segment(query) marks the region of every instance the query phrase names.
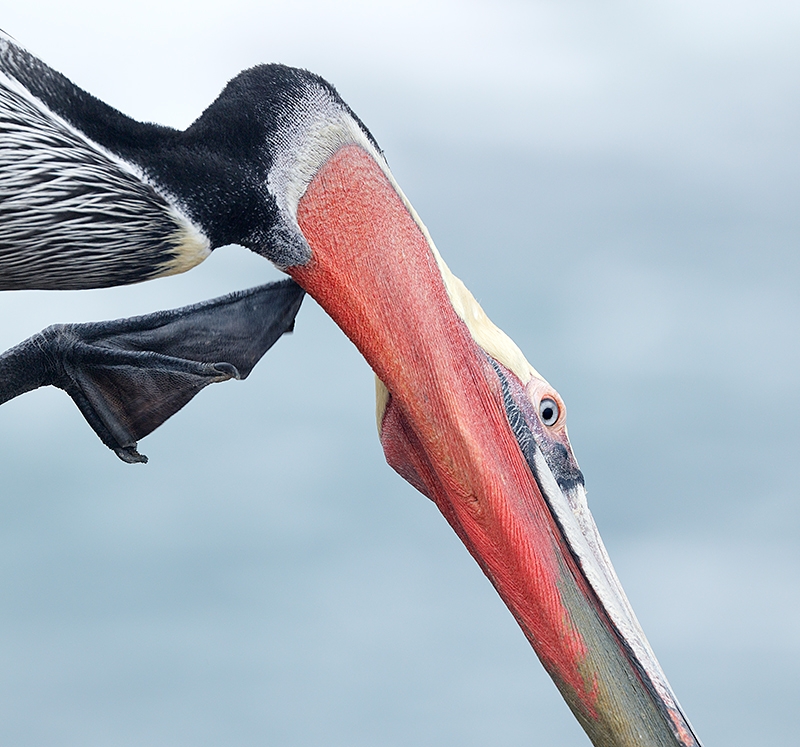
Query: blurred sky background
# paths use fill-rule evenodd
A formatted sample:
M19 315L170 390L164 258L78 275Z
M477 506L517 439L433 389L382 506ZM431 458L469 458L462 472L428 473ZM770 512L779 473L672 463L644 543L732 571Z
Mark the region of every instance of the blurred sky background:
M800 686L800 498L794 476L800 439L800 318L797 289L800 278L800 4L788 1L556 2L223 2L2 1L1 27L82 87L138 119L187 126L241 68L272 60L309 68L331 80L373 133L450 266L568 402L571 440L587 479L590 504L625 588L677 694L705 745L797 745ZM589 744L501 601L435 508L386 467L375 432L372 374L355 349L311 300L305 301L294 335L281 340L246 381L211 387L140 446L150 465L124 465L100 443L66 395L50 388L27 395L0 408L0 745L106 747L556 745ZM130 288L83 292L0 293L0 346L9 347L50 323L114 318L179 306L278 277L266 262L240 248L225 248L187 275Z

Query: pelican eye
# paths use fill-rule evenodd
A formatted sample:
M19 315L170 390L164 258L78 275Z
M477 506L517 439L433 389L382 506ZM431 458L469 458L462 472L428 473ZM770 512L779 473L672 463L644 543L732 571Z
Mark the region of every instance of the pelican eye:
M539 410L540 416L544 425L549 426L555 424L559 417L559 408L557 403L551 398L545 398L540 401Z

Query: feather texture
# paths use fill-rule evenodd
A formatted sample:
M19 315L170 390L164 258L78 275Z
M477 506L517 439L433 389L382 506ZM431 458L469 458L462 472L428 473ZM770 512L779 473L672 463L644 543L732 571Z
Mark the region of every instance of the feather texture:
M133 283L185 270L203 260L210 252L209 240L181 213L180 209L150 184L136 167L111 154L78 132L33 96L20 82L6 73L14 56L8 56L9 42L0 40L6 54L0 55L0 179L0 289L69 289L94 288Z

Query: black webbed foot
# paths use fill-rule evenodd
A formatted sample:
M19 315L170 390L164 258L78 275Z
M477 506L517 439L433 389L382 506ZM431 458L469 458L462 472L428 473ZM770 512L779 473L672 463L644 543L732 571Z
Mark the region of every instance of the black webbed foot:
M257 362L282 334L291 331L305 292L291 279L239 292L199 304L123 320L51 326L0 356L0 404L22 393L49 384L66 390L102 441L124 461L131 463L148 461L136 448L136 442L154 430L209 384L234 378L245 379Z

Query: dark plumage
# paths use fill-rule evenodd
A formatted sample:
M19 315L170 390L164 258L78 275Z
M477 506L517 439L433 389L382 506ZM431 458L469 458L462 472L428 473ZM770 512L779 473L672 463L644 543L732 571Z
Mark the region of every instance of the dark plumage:
M282 265L307 259L298 247L287 247L276 205L267 188L267 177L273 161L274 137L287 125L305 96L319 90L359 122L331 85L315 74L281 65L263 65L244 71L228 84L214 103L185 131L134 120L81 89L9 39L0 37L0 76L0 274L0 290L24 288L56 289L101 287L143 281L193 266L214 248L238 242ZM186 251L187 231L192 246Z

